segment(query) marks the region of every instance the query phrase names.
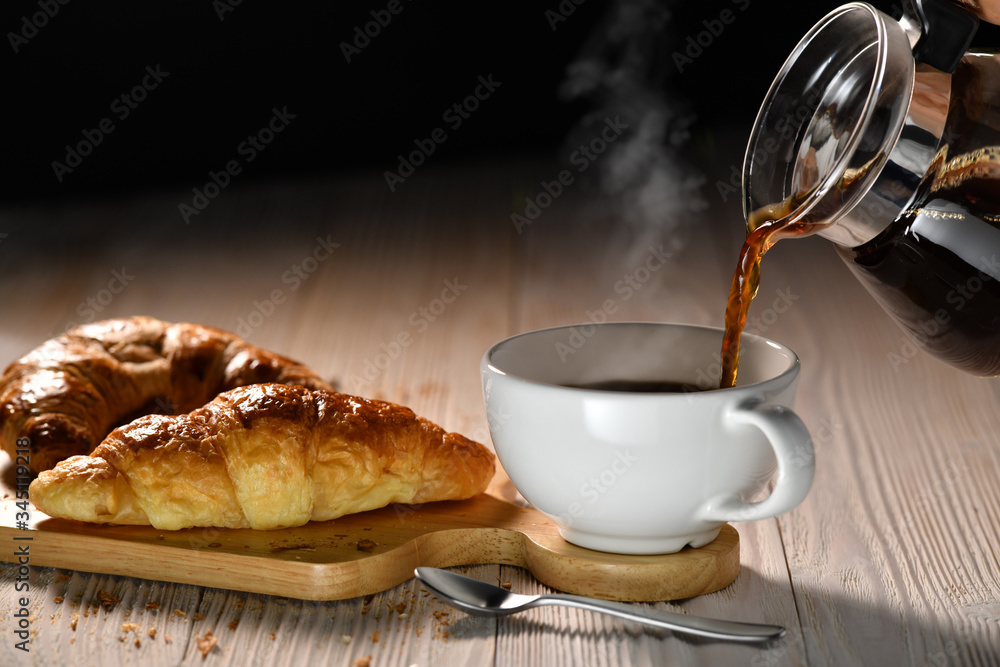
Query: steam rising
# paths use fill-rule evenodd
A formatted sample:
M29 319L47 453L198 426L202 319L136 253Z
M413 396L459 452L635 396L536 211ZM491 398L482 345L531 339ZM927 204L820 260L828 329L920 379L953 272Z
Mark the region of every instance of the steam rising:
M665 29L670 19L669 4L678 0L613 0L601 25L584 46L577 60L570 65L560 92L566 100L585 99L595 105L571 132L567 140L570 147L585 143L597 135L606 118L619 116L629 127L588 170L608 210L604 212L631 231L633 253L642 254L649 243L664 244L667 250L676 251L683 245L683 225L707 206L700 189L706 179L685 163L680 151L689 137L688 129L693 120L683 100L672 94L666 84L673 66L669 57L670 35Z

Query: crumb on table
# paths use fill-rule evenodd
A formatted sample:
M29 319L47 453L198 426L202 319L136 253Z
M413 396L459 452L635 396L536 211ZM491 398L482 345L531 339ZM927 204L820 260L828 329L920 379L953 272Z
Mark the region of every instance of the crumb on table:
M108 610L112 609L121 600L103 589L99 589L97 593L97 597L101 606Z
M195 637L198 647L202 654L204 659L214 648L218 640L211 631L207 631L203 637Z

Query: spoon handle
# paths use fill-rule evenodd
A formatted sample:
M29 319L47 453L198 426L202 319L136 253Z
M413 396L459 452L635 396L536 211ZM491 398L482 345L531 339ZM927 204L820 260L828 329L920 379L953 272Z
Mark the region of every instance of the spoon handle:
M693 616L667 611L646 609L623 603L566 594L539 595L529 606L556 605L580 608L616 616L621 618L678 632L711 638L749 642L764 641L781 637L786 631L781 626L730 621Z

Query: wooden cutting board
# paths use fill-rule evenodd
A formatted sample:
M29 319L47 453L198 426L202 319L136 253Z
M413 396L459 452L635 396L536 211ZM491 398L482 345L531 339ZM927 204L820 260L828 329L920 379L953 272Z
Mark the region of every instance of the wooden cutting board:
M0 540L5 546L0 552L0 560L16 563L18 550L27 546L30 566L46 566L316 600L344 599L383 591L410 579L417 566L445 567L487 563L514 565L528 569L539 581L561 591L608 599L635 601L675 600L713 592L730 584L739 573L739 539L736 530L727 524L713 544L664 556L626 556L587 550L564 541L553 523L536 510L523 508L506 499L515 494L508 481L471 500L395 506L294 528L271 531L200 529L162 531L149 527L96 525L50 518L29 506L27 517L20 515L10 484L0 505Z

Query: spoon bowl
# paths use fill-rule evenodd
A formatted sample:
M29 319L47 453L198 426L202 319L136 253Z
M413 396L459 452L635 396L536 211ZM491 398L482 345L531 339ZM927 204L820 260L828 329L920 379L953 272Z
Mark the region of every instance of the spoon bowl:
M747 623L705 618L672 612L646 609L623 603L566 594L528 595L513 593L500 587L446 570L426 567L417 567L414 574L422 584L447 603L471 615L493 617L505 616L539 606L552 605L580 608L682 633L715 639L745 642L759 642L780 638L786 632L782 626Z

